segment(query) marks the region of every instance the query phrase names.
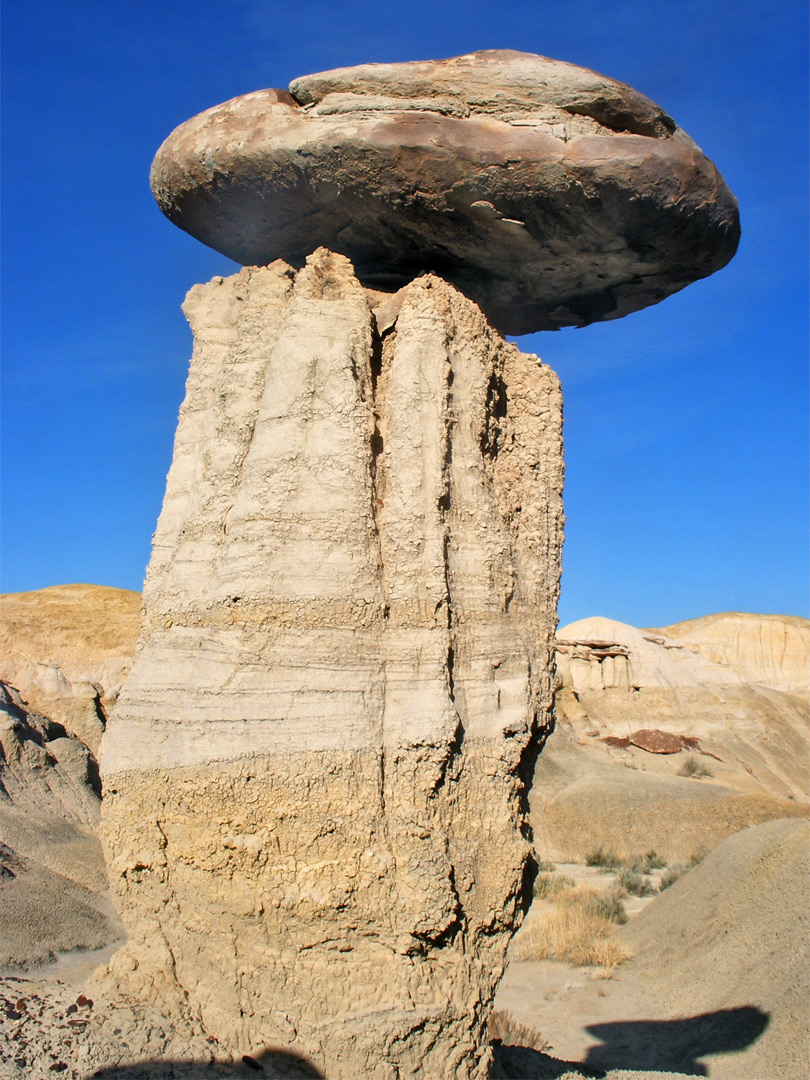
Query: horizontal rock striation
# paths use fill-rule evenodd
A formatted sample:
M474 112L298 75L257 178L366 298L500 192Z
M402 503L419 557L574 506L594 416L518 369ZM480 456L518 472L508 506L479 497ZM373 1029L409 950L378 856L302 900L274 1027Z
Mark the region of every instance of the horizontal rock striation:
M526 53L496 49L440 61L364 65L297 78L288 91L267 89L234 98L183 123L163 143L152 166L151 188L163 212L179 227L240 263L262 265L280 257L299 267L320 244L349 256L365 286L394 291L425 271L436 272L474 300L502 333L519 334L614 319L654 303L724 266L736 252L740 232L737 203L714 165L662 109L629 86L573 65Z
M561 394L553 372L496 335L474 304L436 276L420 277L374 315L375 297L360 285L347 258L319 249L299 273L279 262L192 288L184 308L195 334L195 349L144 595L144 624L136 660L102 744L103 827L112 887L131 939L112 964L121 982L190 1010L213 1036L239 1054L281 1047L305 1057L329 1077L484 1077L487 1069L486 1020L511 933L520 920L526 893L526 780L552 720L553 646L562 534Z

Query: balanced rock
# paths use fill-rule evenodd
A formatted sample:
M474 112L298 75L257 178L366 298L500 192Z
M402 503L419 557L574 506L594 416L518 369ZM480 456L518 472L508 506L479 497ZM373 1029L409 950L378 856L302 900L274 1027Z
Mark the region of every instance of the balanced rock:
M365 65L299 78L286 90L263 90L236 98L184 122L163 144L152 167L152 189L163 212L181 228L239 263L261 266L281 257L297 267L321 244L348 256L365 286L394 291L425 271L436 272L474 300L502 333L519 334L617 318L656 302L727 264L739 241L738 205L713 164L662 109L628 86L582 68L526 53L497 49L441 61Z
M525 780L552 719L553 653L562 535L561 394L553 372L499 337L473 303L436 276L421 276L374 318L379 299L361 287L347 258L319 249L298 273L281 261L192 288L184 308L195 334L195 349L146 586L141 644L102 745L103 823L111 885L130 937L112 963L116 977L142 995L177 1002L233 1052L257 1057L270 1046L296 1053L331 1078L484 1077L487 1067L486 1022L511 933L521 919L527 858Z

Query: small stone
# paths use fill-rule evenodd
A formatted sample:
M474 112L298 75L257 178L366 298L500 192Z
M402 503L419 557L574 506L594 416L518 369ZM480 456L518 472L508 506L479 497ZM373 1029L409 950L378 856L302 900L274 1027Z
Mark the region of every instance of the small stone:
M75 1014L78 1010L77 1004L71 1004L67 1009L67 1015Z

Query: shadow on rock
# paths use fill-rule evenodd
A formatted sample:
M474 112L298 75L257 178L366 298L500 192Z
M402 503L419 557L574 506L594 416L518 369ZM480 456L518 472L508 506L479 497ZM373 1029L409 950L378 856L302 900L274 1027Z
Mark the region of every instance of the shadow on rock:
M568 1062L529 1048L494 1044L495 1062L492 1080L555 1080L568 1074L598 1080L611 1070L666 1072L708 1077L708 1068L697 1059L710 1055L739 1052L751 1045L769 1025L769 1014L753 1006L744 1006L677 1020L647 1021L620 1021L591 1025L585 1029L601 1041L600 1045L591 1047L584 1062Z
M144 1060L130 1065L105 1067L93 1073L89 1080L211 1080L218 1077L237 1079L250 1077L257 1078L264 1076L271 1080L323 1080L323 1074L308 1061L296 1053L277 1049L269 1049L254 1058L245 1054L240 1061L227 1062L213 1061L209 1063L178 1060Z

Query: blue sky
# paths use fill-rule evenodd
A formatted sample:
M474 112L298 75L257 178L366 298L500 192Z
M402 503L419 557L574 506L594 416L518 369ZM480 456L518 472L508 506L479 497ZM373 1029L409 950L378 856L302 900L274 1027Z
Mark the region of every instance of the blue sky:
M284 87L297 75L363 62L439 58L485 48L515 48L571 61L629 83L662 105L717 164L740 203L743 235L739 254L725 270L652 308L611 323L518 339L560 373L565 397L567 526L560 622L601 614L639 625L660 625L725 609L808 615L808 269L807 12L804 0L742 0L733 6L710 0L570 0L566 3L440 0L281 3L274 0L77 0L31 0L6 6L3 14L2 589L7 593L78 581L140 589L163 491L192 342L179 305L191 284L234 271L234 264L179 231L160 215L147 186L150 161L166 134L191 115L238 94L269 86Z

